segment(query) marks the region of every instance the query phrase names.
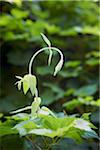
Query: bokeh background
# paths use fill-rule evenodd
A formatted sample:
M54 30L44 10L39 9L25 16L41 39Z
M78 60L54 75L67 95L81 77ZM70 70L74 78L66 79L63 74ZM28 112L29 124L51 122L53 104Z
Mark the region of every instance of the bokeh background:
M51 66L47 66L48 51L43 53L39 55L34 63L33 70L33 74L37 75L39 93L42 99L42 105L45 105L57 113L63 111L69 115L72 114L80 114L87 112L91 112L91 121L98 127L99 122L98 115L98 107L100 103L98 91L98 81L99 73L98 69L99 59L99 51L98 53L99 45L99 2L96 0L76 0L72 1L68 0L60 1L61 0L49 1L35 1L9 0L4 1L0 1L0 8L1 13L0 20L0 34L1 44L0 53L1 67L0 72L1 76L0 81L0 112L6 115L11 111L25 106L30 105L33 100L29 92L25 97L22 92L19 92L14 84L16 81L15 75L22 76L27 73L29 61L32 55L39 49L46 46L41 37L39 33L44 33L48 37L52 44L52 45L61 49L64 55L64 64L63 68L56 77L53 77L54 68L58 61L60 57L55 53L54 53L52 62ZM65 139L61 141L59 147L54 148L57 150L98 150L98 141L93 139L85 142L79 145L69 139ZM2 138L2 150L31 150L30 145L23 138L21 139L17 136L10 137L7 136Z

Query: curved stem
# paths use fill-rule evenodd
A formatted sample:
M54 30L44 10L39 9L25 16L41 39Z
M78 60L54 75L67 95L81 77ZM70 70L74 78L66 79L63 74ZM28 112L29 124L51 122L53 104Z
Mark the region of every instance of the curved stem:
M32 64L36 56L43 51L50 49L57 51L60 55L62 61L63 59L63 54L62 53L58 48L54 47L46 47L44 48L43 48L37 51L32 57L29 64L29 74L31 74L31 72Z

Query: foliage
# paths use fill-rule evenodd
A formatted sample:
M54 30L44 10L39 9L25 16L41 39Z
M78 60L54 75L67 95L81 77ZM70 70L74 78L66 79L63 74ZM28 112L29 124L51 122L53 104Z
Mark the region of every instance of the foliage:
M56 52L52 54L50 50L44 54L40 55L35 63L34 74L37 74L37 76L39 87L39 92L42 98L41 105L44 105L59 113L60 118L64 114L59 112L64 111L64 113L73 114L79 113L80 114L87 112L91 112L91 118L95 125L98 126L98 106L100 105L100 101L98 97L98 75L99 55L98 48L99 23L98 18L99 10L98 1L75 1L73 4L73 1L39 1L35 2L31 1L22 1L17 0L13 2L6 0L1 2L0 2L2 9L2 14L0 18L0 28L1 50L1 78L0 97L1 95L0 104L0 111L5 114L17 108L27 106L30 110L30 105L32 97L29 91L26 96L23 96L22 92L18 93L13 85L16 82L14 78L15 74L20 74L23 76L27 73L26 67L30 58L35 51L45 45L40 38L40 33L46 33L47 37L52 41L51 45L55 45L60 48L63 52L65 57L65 62L62 70L58 74L56 78L51 76L53 74L55 65L57 64L58 56ZM87 140L82 146L77 145L72 141L66 138L57 145L52 146L52 149L66 149L66 147L70 149L97 149L97 145L96 140L92 140L93 145L92 146L91 141L86 144ZM12 136L19 141L19 143L14 142L14 145L19 145L19 149L32 149L26 139L20 139L16 134ZM3 147L7 145L11 146L10 141L7 136L2 138ZM43 143L42 138L37 137L36 146L39 142ZM8 119L3 116L1 118L6 125L5 119L10 121L13 116ZM47 57L49 57L48 64L52 64L49 66L45 66ZM28 88L24 88L24 92L25 94ZM47 138L47 143L52 141ZM95 137L96 136L92 132L91 135ZM9 148L10 150L16 148L17 146L13 148ZM11 121L14 125L17 123ZM90 136L90 133L87 133L87 138L89 134ZM12 125L7 127L8 128L12 127ZM34 149L39 149L36 147L34 147ZM26 114L26 120L28 117ZM8 139L9 143L6 143ZM20 145L21 140L22 145ZM11 130L9 129L9 133Z

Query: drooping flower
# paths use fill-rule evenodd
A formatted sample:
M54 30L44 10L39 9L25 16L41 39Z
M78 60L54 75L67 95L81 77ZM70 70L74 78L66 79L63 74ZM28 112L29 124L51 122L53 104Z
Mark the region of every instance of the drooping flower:
M18 89L19 90L21 90L21 86L23 87L23 91L25 95L28 91L29 90L29 88L32 94L33 97L35 95L36 98L38 95L37 88L36 87L37 83L36 78L34 75L28 74L24 76L23 78L19 76L16 76L17 80L18 79L20 80L15 83L16 85L17 83Z

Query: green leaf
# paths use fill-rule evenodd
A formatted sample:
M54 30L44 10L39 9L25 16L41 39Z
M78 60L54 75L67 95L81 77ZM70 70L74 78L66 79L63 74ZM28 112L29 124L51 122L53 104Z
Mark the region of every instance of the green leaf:
M5 122L1 122L0 120L0 138L2 136L14 134L18 134L17 130L16 129L12 129L14 124L14 121L9 119L8 120L7 118ZM9 116L9 118L10 118L10 117Z
M25 121L23 121L18 124L14 126L14 129L17 129L20 135L21 136L25 136L28 132L28 131L37 127L37 126L33 121L29 120Z
M41 34L41 35L46 44L50 47L51 45L51 43L46 36L42 33Z
M53 70L53 67L51 66L47 67L49 66L45 66L43 67L37 67L36 71L37 73L37 74L41 75L45 75L52 74Z
M30 131L29 130L28 134L32 134L41 135L45 136L52 137L52 133L53 131L49 129L34 129Z
M82 116L82 118L89 121L89 118L91 114L91 112L89 113L84 113Z
M74 127L79 129L87 131L91 131L92 130L90 126L90 123L88 121L81 119L76 119L74 123Z
M11 10L11 13L14 17L19 18L26 18L28 16L29 12L27 11L23 11L19 9L14 8L14 9Z
M43 124L44 127L49 129L56 130L60 128L67 127L71 125L71 123L72 125L75 118L69 117L62 118L58 118L51 116L46 116L42 119L44 119Z
M16 120L28 120L30 116L26 113L19 113L10 117L13 119Z
M91 100L90 104L96 106L100 107L100 99L92 101Z
M70 61L66 62L64 66L67 68L70 67L74 68L80 65L80 61L76 60L77 61L73 60L75 61Z
M97 138L98 139L99 138L96 132L92 130L92 131L85 132L82 137L86 139L91 138Z
M0 125L0 138L2 136L14 134L18 134L18 131L16 129L12 129L12 128L13 127L9 126Z
M82 87L78 89L77 90L74 94L76 96L86 96L93 95L97 90L97 85L95 84L91 85L87 85Z
M99 65L99 59L97 58L89 58L86 62L86 64L90 66L94 66Z
M67 102L63 104L64 105L62 106L67 108L65 109L72 110L76 107L80 106L81 104L81 102L76 99L74 99L72 100Z
M74 141L78 143L82 143L82 135L84 132L78 129L76 129L72 127L71 126L70 131L69 129L66 133L65 131L65 136L66 138L70 138L74 140Z
M47 89L46 89L41 96L42 100L41 104L42 102L42 105L47 105L47 106L55 101L55 96L53 92L51 90Z

